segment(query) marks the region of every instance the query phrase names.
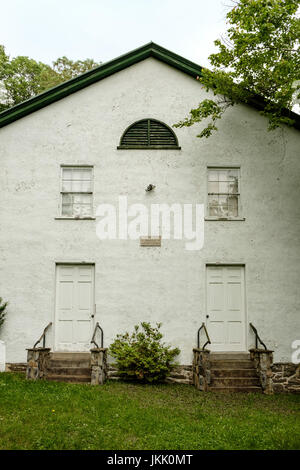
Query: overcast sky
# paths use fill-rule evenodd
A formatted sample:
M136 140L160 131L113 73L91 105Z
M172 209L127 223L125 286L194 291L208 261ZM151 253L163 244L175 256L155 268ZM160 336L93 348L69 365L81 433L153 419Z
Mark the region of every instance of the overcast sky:
M232 0L64 0L1 0L1 11L0 42L11 56L24 55L48 63L63 55L73 59L92 58L97 61L105 62L151 41L155 42L171 50L204 66L210 65L207 58L214 50L213 42L226 30L225 18Z

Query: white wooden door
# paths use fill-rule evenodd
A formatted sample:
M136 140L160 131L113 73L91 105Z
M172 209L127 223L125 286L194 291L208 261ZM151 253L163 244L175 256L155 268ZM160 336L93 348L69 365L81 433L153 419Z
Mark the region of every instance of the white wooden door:
M56 313L55 318L55 347L56 351L88 351L91 347L90 343L92 334L92 319L94 304L94 265L57 265L56 280Z
M243 266L207 266L207 326L211 341L210 349L213 351L246 351L245 318L245 279Z

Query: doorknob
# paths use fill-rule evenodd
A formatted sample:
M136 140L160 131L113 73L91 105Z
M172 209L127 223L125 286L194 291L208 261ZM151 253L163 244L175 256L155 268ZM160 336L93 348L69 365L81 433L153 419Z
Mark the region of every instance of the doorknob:
M206 318L209 318L209 315L206 315Z
M91 318L94 318L94 314L93 315L92 313Z

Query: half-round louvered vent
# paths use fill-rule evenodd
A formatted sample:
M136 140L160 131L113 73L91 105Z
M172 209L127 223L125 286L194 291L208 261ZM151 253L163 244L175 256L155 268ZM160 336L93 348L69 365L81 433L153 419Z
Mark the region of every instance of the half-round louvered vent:
M179 149L177 137L173 131L165 124L159 121L152 119L144 119L136 122L127 128L121 138L119 149L131 149L135 148L139 149L146 148L155 149L159 148L170 149Z

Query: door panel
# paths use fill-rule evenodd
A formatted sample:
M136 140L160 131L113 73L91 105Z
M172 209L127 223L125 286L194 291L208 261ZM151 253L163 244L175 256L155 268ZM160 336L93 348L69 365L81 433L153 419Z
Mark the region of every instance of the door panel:
M94 302L94 265L66 265L57 265L56 280L56 304L55 327L55 349L59 351L89 351L90 345L92 330L92 318Z
M245 336L245 297L244 270L244 266L207 266L207 328L212 342L211 347L211 351L246 351Z

